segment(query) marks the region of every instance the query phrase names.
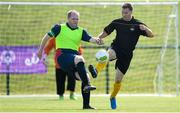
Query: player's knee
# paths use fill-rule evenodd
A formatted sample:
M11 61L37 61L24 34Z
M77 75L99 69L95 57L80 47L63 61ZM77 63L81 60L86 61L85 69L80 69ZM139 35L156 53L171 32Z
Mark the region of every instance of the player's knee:
M121 76L116 76L115 81L116 83L120 83L121 82L123 77Z
M75 59L75 64L78 64L80 62L85 62L84 58L81 56L76 56Z
M120 79L116 79L115 82L117 83L121 83L122 80Z
M75 79L79 81L80 80L81 80L80 76L79 76L78 72L75 72Z
M115 82L121 82L124 76L124 74L118 69L117 68L116 73Z
M111 61L115 59L116 59L116 54L114 50L113 49L109 49L108 51L109 57L109 61Z

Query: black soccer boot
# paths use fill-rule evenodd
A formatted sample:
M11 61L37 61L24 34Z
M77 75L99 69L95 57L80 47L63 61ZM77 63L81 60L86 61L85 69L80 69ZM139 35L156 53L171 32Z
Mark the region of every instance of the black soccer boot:
M86 85L83 90L84 92L88 92L92 90L96 90L96 87L91 85Z
M97 109L93 107L92 108L89 104L88 106L83 106L84 111L86 109Z

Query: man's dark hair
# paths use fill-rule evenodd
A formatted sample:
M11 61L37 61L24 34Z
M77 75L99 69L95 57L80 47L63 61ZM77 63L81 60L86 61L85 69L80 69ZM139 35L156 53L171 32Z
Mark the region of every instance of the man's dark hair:
M130 11L133 11L133 8L131 4L129 3L124 3L122 7L124 9L128 8Z

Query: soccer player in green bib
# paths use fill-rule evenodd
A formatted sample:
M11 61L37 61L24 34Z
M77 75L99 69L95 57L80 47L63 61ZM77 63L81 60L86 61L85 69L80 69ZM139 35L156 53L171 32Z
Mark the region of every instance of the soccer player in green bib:
M49 38L55 38L56 48L56 52L55 61L57 64L58 68L60 68L64 71L68 73L68 76L74 76L74 72L77 71L80 79L81 79L82 83L81 92L82 92L83 102L83 109L95 109L89 105L90 98L90 91L96 89L96 87L91 85L90 83L90 79L85 67L84 60L84 58L80 55L79 54L78 50L80 46L81 40L88 42L94 43L99 45L102 44L99 38L94 38L89 35L88 34L83 28L78 26L79 18L79 12L78 12L75 10L70 10L69 12L68 10L67 16L68 22L64 24L58 24L53 27L50 32L46 33L41 42L40 47L38 52L38 56L41 60L42 56L43 49ZM77 79L79 78L77 77L76 77Z

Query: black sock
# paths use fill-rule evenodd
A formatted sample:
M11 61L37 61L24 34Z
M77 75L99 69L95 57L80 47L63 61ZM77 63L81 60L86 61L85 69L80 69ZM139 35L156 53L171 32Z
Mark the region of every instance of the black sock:
M89 85L89 81L87 75L87 73L85 67L84 62L79 62L77 65L77 70L82 81L84 85Z
M75 72L73 71L69 72L68 73L67 80L68 78L67 86L67 90L74 92L75 90L76 81L75 76Z
M83 99L83 107L85 107L89 106L90 100L90 91L86 92L83 91L83 90L85 86L82 82L81 89L81 91Z

